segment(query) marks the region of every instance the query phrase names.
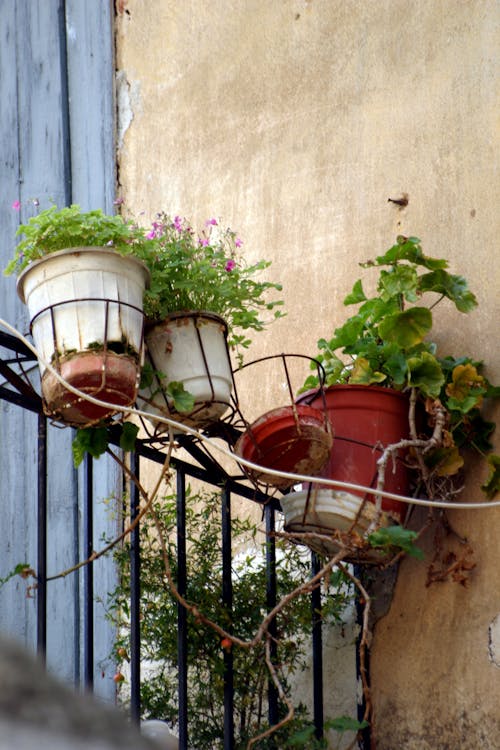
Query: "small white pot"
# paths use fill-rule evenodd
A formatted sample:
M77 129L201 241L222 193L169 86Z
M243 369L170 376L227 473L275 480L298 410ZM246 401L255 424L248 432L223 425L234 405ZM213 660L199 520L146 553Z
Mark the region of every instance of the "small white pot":
M169 314L166 320L146 330L146 358L155 373L152 385L139 391L137 402L138 407L152 415L150 419L157 432L163 432L169 427L154 419L154 416L165 416L192 427L204 427L218 420L229 408L233 385L232 372L227 343L227 325L220 316L202 311ZM170 382L180 382L195 399L194 409L188 412L177 412L165 389Z
M28 308L30 319L30 327L35 346L44 360L49 362L74 386L104 400L123 405L134 403L138 380L143 358L143 319L142 306L143 292L149 281L149 271L143 263L133 256L123 256L110 248L82 247L58 251L30 264L21 274L17 283L18 295ZM40 362L43 395L48 413L62 417L65 422L79 424L108 416L109 411L81 402L61 385L44 363ZM75 361L82 352L93 371L87 386L84 372L85 366ZM129 382L121 384L124 370L135 381L132 388ZM106 364L115 374L106 378ZM98 355L104 349L105 355Z
M310 537L304 542L312 549L328 557L332 557L338 553L340 548L338 542L342 542L342 535L356 535L363 538L375 514L375 504L366 500L363 505L363 499L359 496L339 490L313 487L308 498L308 491L292 492L283 496L280 501L284 517L284 530L293 533L303 533L310 532L332 537L331 539ZM385 552L375 549L370 549L355 557L346 557L347 560L355 562L380 563L385 558ZM391 522L386 513L382 513L378 527L388 526Z

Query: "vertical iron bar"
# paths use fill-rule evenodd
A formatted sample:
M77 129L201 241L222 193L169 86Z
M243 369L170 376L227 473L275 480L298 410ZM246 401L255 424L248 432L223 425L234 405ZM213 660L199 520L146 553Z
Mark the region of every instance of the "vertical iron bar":
M89 689L93 689L94 677L94 598L93 563L89 563L84 568L84 635L85 640L84 647L84 676L85 686ZM84 467L84 492L85 502L84 539L85 555L87 559L92 555L93 551L93 458L86 453Z
M130 540L130 659L131 681L131 718L134 723L139 723L140 719L140 596L140 531L139 524L131 531ZM131 481L130 496L130 514L131 524L136 519L139 512L140 498L139 490L135 483ZM139 467L140 459L138 454L134 452L131 456L131 469L139 481Z
M311 592L312 623L313 679L313 703L315 734L318 739L323 738L323 726L324 722L323 709L323 665L322 642L321 591L319 585ZM321 566L318 556L313 552L311 558L312 576L318 573L321 568Z
M72 176L71 145L70 108L67 49L66 14L66 0L60 0L58 11L58 26L60 47L61 103L61 115L63 171L64 200L67 207L71 204L73 199L72 195L73 191Z
M221 520L222 532L222 593L223 605L232 619L232 565L231 532L231 501L229 489L225 487L221 494L222 506L222 516ZM231 649L224 649L224 739L223 750L233 750L234 746L234 695L233 672L233 658Z
M179 736L179 750L188 750L188 707L187 703L188 695L187 624L187 612L184 606L178 601L177 611L178 625L177 633L178 663L178 690L179 710L178 714ZM177 565L178 572L177 579L177 587L181 596L185 597L187 589L186 526L186 499L185 476L183 472L177 471L176 479L177 485Z
M356 641L356 676L358 684L362 684L361 671L360 648L363 631L364 604L361 603L358 595L355 600L356 614L356 619L358 626L358 635ZM367 727L359 731L358 736L358 744L359 750L370 750L371 746L371 728ZM363 721L366 708L366 699L363 691L361 690L358 696L357 711L357 717L359 722ZM353 574L363 583L364 574L363 567L356 565L353 569ZM365 656L365 663L366 677L369 683L370 676L369 673L369 656L368 649L366 649Z
M37 650L41 656L45 658L47 638L47 521L47 421L44 415L40 414L38 418L38 477L37 500Z
M274 533L275 529L275 512L271 504L266 504L265 509L266 533L266 601L267 611L269 612L275 607L277 600L276 555L276 549ZM272 679L268 680L268 718L271 725L277 724L279 720L279 714L278 691ZM277 658L277 648L276 637L277 631L276 618L269 625L268 631L272 639L271 646L271 659L274 664Z

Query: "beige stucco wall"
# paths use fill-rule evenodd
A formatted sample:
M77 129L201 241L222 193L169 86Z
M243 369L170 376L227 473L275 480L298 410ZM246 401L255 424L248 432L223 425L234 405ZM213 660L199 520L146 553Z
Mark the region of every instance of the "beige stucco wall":
M215 214L241 233L248 259L272 259L272 275L283 282L288 316L254 339L253 356L283 352L315 353L315 340L328 333L347 316L341 301L359 274L357 263L387 249L398 233L419 235L428 254L449 258L452 271L466 275L481 304L467 318L443 307L437 339L444 349L486 359L489 378L500 381L500 348L498 338L500 275L496 259L499 245L498 193L500 5L494 0L223 0L207 3L202 0L130 0L118 3L117 36L118 99L120 116L119 187L128 209L152 215L158 208L186 216L198 224ZM449 582L425 588L425 565L408 559L401 567L392 608L376 625L372 653L372 681L379 750L499 747L500 638L495 618L500 611L500 572L497 538L500 510L454 512L450 518L456 529L470 539L478 561L467 589ZM244 386L242 395L256 414L283 399L281 374L274 372L259 383L259 395ZM470 476L465 498L479 501L478 476ZM387 199L409 194L409 206L401 209Z

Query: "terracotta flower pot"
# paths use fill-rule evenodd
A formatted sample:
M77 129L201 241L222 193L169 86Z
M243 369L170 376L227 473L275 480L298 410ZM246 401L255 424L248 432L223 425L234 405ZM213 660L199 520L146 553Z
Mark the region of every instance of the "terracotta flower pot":
M328 478L375 488L378 476L377 462L385 447L410 436L408 419L409 399L407 395L391 389L378 386L336 385L324 390L326 408L335 436L335 445L328 462L321 474ZM408 495L410 475L402 451L397 456L395 463L390 458L386 468L384 489L395 494ZM404 522L408 505L395 500L383 499L382 509L389 512L400 522ZM323 401L320 393L305 393L297 402L321 408ZM365 495L369 501L374 502L374 495ZM363 497L364 493L352 493Z
M235 453L249 461L274 470L315 476L327 462L332 448L332 435L325 418L324 412L307 405L281 407L267 412L258 419L244 432L235 445ZM252 469L245 469L251 477L257 481L283 489L291 486L295 480L287 478L281 478L265 472Z

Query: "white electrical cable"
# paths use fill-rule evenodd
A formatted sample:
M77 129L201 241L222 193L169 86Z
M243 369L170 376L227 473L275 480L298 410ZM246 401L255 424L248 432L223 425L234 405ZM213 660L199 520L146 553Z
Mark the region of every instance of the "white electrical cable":
M458 510L491 508L500 506L500 501L478 502L459 502L455 503L410 497L385 491L379 491L373 488L326 478L281 471L261 466L238 456L217 443L211 438L187 426L172 419L155 414L155 420L200 439L225 456L231 458L240 466L281 478L290 479L297 483L304 482L348 490L359 491L372 495L377 495L409 504L423 506ZM46 362L36 349L25 337L6 321L0 318L0 326L5 328L21 341L34 354L38 361L46 367L68 391L96 405L121 412L125 415L133 414L150 419L152 414L133 407L125 407L100 400L75 388L62 377L53 367L50 363Z

